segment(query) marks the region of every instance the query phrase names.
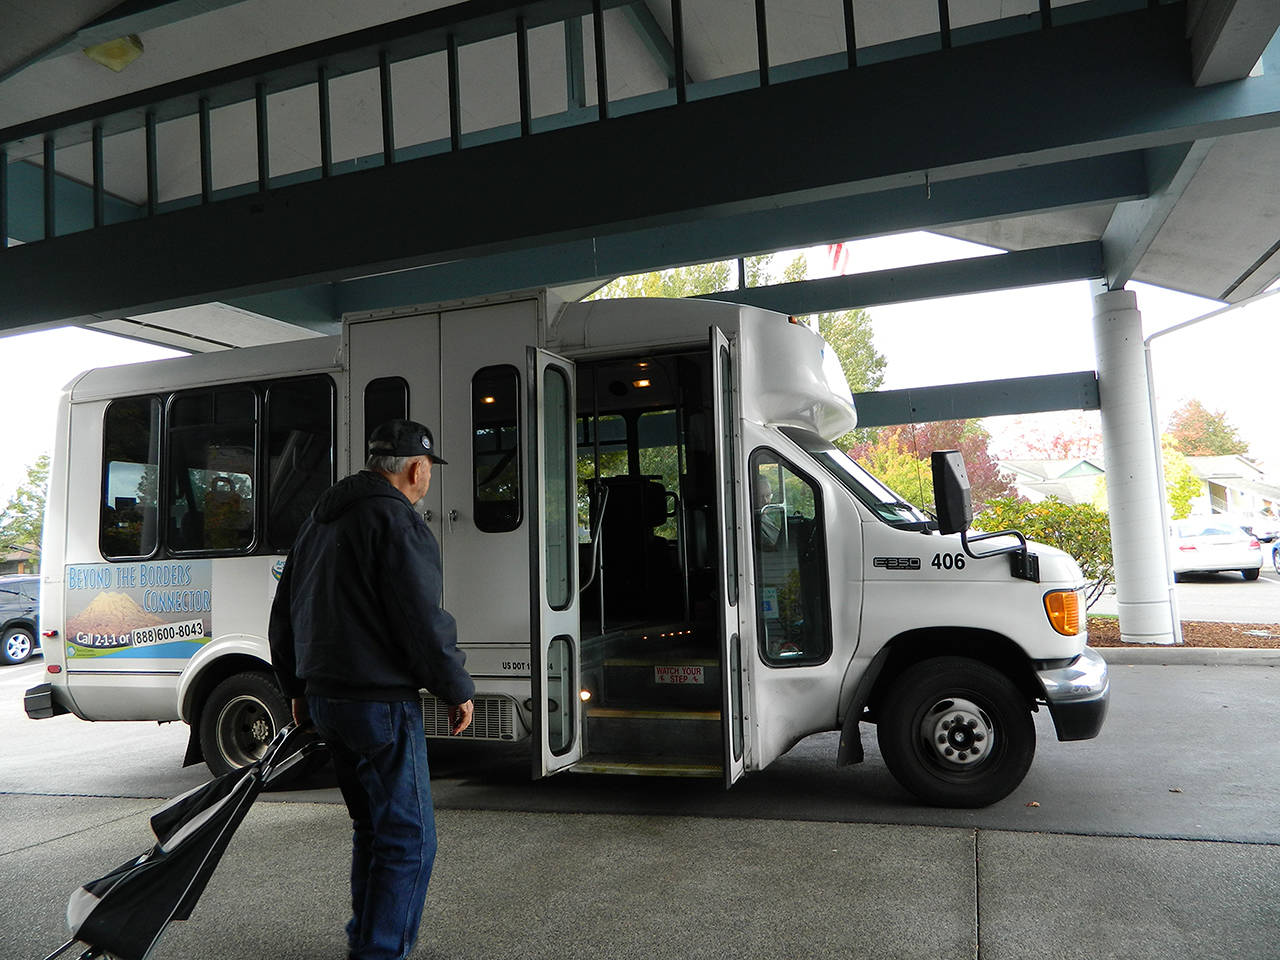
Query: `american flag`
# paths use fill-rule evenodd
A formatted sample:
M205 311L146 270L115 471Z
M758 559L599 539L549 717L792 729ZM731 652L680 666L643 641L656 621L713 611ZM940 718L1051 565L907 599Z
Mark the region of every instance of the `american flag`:
M832 271L838 275L842 275L846 272L849 256L849 250L846 244L842 243L834 243L827 246Z

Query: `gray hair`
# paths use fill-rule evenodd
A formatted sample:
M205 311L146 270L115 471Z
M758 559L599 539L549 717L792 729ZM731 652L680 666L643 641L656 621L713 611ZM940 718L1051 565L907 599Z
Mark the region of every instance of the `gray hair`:
M370 455L365 464L365 469L391 475L398 475L404 472L411 462L420 458L413 456Z

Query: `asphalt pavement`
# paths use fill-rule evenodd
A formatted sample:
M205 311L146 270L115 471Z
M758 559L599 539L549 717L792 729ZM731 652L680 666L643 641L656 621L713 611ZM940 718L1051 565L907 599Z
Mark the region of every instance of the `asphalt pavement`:
M416 958L574 957L929 958L1277 958L1280 952L1280 669L1244 663L1157 665L1115 662L1112 715L1098 740L1061 745L1038 716L1039 752L1027 780L1011 797L982 811L946 811L918 806L889 778L870 734L864 765L835 769L833 734L808 738L778 762L728 791L707 782L565 775L531 783L525 751L432 744L441 849ZM203 780L203 769L178 769L186 729L142 724L87 724L68 717L36 722L21 716L19 689L40 666L0 669L0 957L40 959L65 939L62 912L69 890L148 848L147 817L160 799ZM309 790L269 795L249 813L191 920L171 927L154 958L341 957L349 825L335 791L315 782Z

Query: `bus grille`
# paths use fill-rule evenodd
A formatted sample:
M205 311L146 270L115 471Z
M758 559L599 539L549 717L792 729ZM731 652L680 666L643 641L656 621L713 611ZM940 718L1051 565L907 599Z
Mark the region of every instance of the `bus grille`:
M474 712L471 725L459 735L460 739L511 741L515 740L515 705L511 698L496 696L482 696L474 698ZM447 704L433 696L423 695L422 706L424 729L427 737L449 737L450 724Z

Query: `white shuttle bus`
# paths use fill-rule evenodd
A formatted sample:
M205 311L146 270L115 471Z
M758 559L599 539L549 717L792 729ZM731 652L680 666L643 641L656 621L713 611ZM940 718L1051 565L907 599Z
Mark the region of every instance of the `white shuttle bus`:
M251 761L289 714L269 668L268 609L294 535L321 491L365 462L367 434L384 419L407 416L430 425L447 460L418 509L443 546L444 594L478 689L468 739L530 742L535 777L561 771L721 777L728 786L817 731L841 731L838 763L861 761L863 726L874 724L885 762L904 787L929 804L977 807L1003 798L1022 781L1035 751L1032 711L1047 705L1061 740L1093 738L1101 728L1109 694L1105 662L1084 645L1081 571L1068 555L1038 543L982 554L967 536L967 482L957 455L935 457L941 523L919 513L831 444L856 424L852 396L834 353L810 327L763 310L710 301L620 300L564 304L540 290L497 298L347 316L341 336L90 371L68 385L60 408L45 531L42 617L47 681L27 692L27 714L39 718L70 711L84 720L183 720L192 727L187 759L220 772ZM447 707L423 692L426 736L448 736Z

